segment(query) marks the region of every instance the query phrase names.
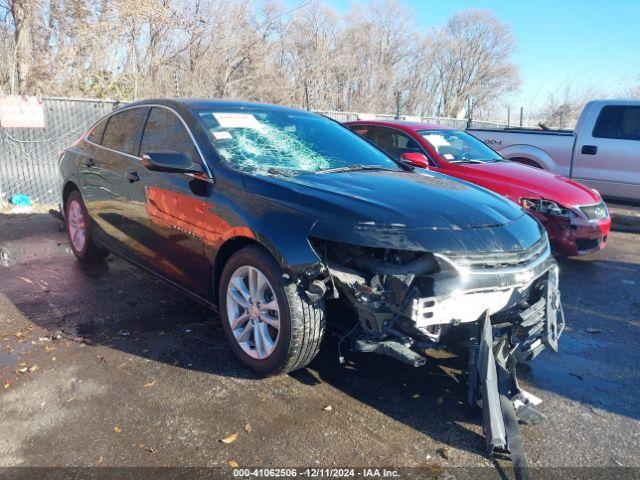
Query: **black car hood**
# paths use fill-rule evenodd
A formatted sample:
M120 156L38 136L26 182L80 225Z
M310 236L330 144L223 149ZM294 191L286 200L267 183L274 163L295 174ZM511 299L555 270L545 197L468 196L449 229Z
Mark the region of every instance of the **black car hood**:
M293 177L253 175L244 176L245 189L253 195L263 218L275 218L270 215L273 203L304 214L311 222L308 236L365 246L423 251L454 252L472 251L477 252L516 251L527 249L544 235L541 225L513 203L474 185L432 172L426 173L363 171L322 174L306 174ZM293 225L284 229L292 231Z
M399 171L368 171L298 175L294 177L260 176L253 177L256 181L245 181L246 188L252 193L263 196L323 220L366 225L388 225L410 229L419 228L458 230L504 225L513 221L523 215L522 210L500 197L470 184L435 173L421 174Z

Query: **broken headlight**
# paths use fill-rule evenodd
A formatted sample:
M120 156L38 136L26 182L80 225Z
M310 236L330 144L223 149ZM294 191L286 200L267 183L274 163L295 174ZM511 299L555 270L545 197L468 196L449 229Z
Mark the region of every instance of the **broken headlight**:
M520 201L521 206L527 210L533 211L548 215L560 217L571 218L574 214L569 210L552 201L541 199L529 199L521 198Z
M434 272L440 268L433 254L426 252L399 250L360 246L314 238L309 238L310 243L320 258L326 263L338 264L355 270L372 274L391 275L417 275Z

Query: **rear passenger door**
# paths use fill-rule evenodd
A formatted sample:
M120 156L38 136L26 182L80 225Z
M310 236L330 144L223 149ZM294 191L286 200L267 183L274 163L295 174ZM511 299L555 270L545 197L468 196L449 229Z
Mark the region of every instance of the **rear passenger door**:
M123 205L122 190L124 179L122 174L123 166L137 152L143 125L149 108L129 108L112 115L97 124L87 137L87 155L80 160L79 170L82 181L81 188L85 204L95 225L94 232L101 242L115 249L121 249L124 236L122 231L123 215Z
M128 160L122 174L127 178L125 193L124 218L125 240L128 252L139 262L194 293L205 297L206 276L209 270L203 251L204 218L211 186L208 177L191 174L153 171L147 169L142 165L140 157L145 153L173 151L186 154L196 163L204 163L185 124L175 112L165 107L153 106L146 122L140 144L139 155Z

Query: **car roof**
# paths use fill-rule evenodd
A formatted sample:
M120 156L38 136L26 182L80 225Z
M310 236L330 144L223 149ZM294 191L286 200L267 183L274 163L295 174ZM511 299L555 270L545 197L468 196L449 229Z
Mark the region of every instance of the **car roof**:
M210 108L229 108L236 109L262 107L272 110L291 111L296 111L301 112L305 110L295 108L265 103L220 99L198 98L157 98L143 100L133 103L127 105L130 106L152 104L157 104L169 106L175 106L179 105L190 109L195 110Z
M456 128L447 126L418 122L398 120L359 120L357 121L344 122L348 125L372 125L392 127L398 128L405 131L436 130L457 130Z

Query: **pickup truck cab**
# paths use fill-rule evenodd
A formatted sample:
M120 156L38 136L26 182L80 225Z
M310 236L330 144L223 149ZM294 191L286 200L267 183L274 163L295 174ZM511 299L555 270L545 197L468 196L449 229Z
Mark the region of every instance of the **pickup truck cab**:
M512 128L504 129L468 129L469 132L508 159L547 170L576 180L598 190L606 198L636 201L640 201L640 100L596 100L588 103L581 114L574 131Z
M357 133L371 141L393 158L483 187L507 198L521 206L531 215L543 224L548 234L552 249L557 255L569 257L593 253L605 247L611 223L607 207L597 192L573 180L535 168L507 160L469 133L447 127L420 123L376 120L347 122L347 126Z

